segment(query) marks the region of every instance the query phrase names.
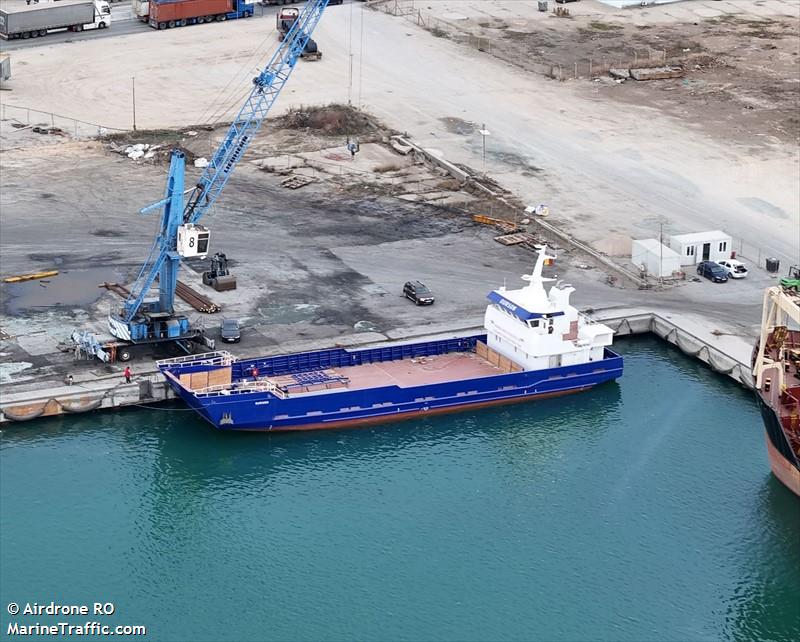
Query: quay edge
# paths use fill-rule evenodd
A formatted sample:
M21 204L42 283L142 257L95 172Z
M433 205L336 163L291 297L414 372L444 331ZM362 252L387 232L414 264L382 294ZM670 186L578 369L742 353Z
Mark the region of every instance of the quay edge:
M0 394L0 425L26 422L37 418L81 413L95 410L142 406L177 398L153 363L151 368L139 371L139 375L132 384L120 383L120 373L100 379L77 382L71 386L59 384L48 388ZM661 310L656 312L633 308L629 309L611 309L593 309L589 315L593 320L604 323L613 329L616 337L650 333L674 345L686 354L706 363L713 371L727 376L749 389L753 388L749 357L753 345L740 337L725 337L726 341L721 345L720 336L702 328L702 318L692 319L684 315ZM372 346L412 339L422 339L446 336L453 337L472 334L482 329L476 325L466 328L426 327L427 332L418 334L402 333L402 338L395 333L360 335L329 341L325 348L335 343L349 347ZM306 346L292 347L292 351L320 348L323 342L315 341Z

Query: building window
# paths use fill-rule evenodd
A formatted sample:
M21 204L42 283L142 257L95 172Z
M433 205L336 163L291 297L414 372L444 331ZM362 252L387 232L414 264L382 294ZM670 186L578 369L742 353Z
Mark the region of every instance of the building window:
M719 245L719 251L722 252L726 251L727 247L727 242L720 242Z
M687 256L694 256L695 254L695 246L689 246L686 248L686 252Z

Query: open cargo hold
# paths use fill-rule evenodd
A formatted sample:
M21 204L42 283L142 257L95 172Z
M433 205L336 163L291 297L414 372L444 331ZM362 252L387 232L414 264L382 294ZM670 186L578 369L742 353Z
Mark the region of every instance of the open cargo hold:
M92 23L94 19L94 3L90 0L61 0L57 3L25 5L7 2L0 3L0 35L6 38L14 37L20 34L45 31L51 29L63 28Z

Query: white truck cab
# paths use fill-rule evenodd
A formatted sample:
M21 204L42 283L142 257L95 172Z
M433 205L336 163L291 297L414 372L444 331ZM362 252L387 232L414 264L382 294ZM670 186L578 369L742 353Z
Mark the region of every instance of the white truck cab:
M102 29L110 27L111 23L111 11L109 3L105 0L94 0L94 22L83 25L83 30L96 29Z

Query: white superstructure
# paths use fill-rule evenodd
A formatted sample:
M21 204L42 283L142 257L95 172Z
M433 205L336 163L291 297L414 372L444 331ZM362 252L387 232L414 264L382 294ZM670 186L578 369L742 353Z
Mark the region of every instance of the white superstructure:
M574 289L571 285L554 284L547 293L543 284L554 279L542 277L542 271L546 260L554 260L543 247L540 251L533 273L521 277L529 283L524 288L509 290L503 287L491 292L488 297L491 302L486 311L485 320L488 347L506 357L526 370L538 370L602 360L604 355L604 347L612 345L613 333L609 327L590 321L571 305L569 299Z

